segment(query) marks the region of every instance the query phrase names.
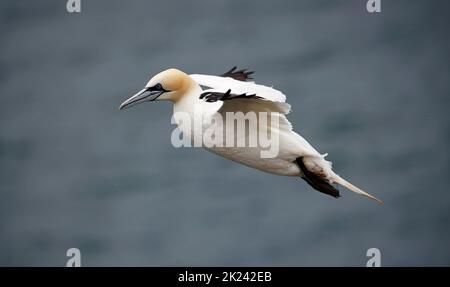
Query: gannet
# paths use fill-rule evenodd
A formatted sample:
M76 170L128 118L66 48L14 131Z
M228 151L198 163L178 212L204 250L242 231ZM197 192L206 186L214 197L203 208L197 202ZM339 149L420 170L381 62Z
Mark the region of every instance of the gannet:
M279 150L275 157L262 158L261 154L262 146L247 147L203 146L209 151L238 163L269 173L284 176L300 177L316 190L336 198L340 197L340 192L334 185L338 184L345 187L354 192L379 202L383 202L342 178L332 170L332 163L324 158L328 155L321 154L307 142L304 138L294 131L291 124L286 117L291 107L286 101L286 96L275 88L254 83L251 75L255 72L233 68L220 76L196 74L187 74L177 69L172 68L159 73L150 79L145 88L140 91L122 103L118 109L122 110L144 102L155 101L169 101L173 103L174 114L183 113L195 118L200 112L202 117L211 119L219 115L224 116L231 112L239 112L246 113L251 112L260 113L265 112L279 121L277 125L261 124L262 120L257 119L257 123L250 124L250 129L260 129L264 127L269 130L273 136L278 136ZM179 121L175 121L182 133L195 140L199 128L202 132L209 127L207 123L197 126ZM225 132L224 136L236 136L236 131L232 130L234 134L229 135ZM210 121L210 126L215 121Z

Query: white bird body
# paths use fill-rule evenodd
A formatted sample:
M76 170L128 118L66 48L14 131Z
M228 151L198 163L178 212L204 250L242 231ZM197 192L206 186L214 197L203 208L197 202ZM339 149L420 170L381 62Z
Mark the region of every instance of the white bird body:
M307 156L323 158L308 142L295 132L288 128L283 129L269 130L274 136L278 136L280 149L277 156L270 158L261 158L261 152L264 148L259 145L255 147L204 147L206 150L231 160L256 169L270 173L287 176L301 176L300 168L295 163L295 159L299 157ZM223 102L208 103L199 99L201 94L205 91L198 86L190 91L182 100L174 104L174 114L181 112L190 114L193 119L195 110L203 112L202 117L207 123L212 122L206 118L214 118L219 113L225 113L220 109L224 106ZM214 76L198 75L190 75L199 85L212 87L211 83L220 82L224 79L224 84L228 85L232 90L238 81L230 78L223 78ZM187 124L179 123L178 126L185 135L193 139L196 136L201 136L209 126L207 125L201 125L202 131L195 131L191 124ZM241 94L243 93L252 94L256 92L256 85L252 84L245 87L241 86L237 93ZM241 109L245 111L255 111L249 103L249 100L240 100L239 104ZM254 129L258 129L259 122L250 122L249 130ZM236 130L233 135L227 134L224 138L231 136L238 140L238 135ZM271 108L272 103L268 101L267 108ZM213 91L223 91L216 87ZM206 79L210 81L199 81L199 79ZM198 141L203 141L201 137Z
M157 100L170 100L174 102L174 119L183 135L194 141L204 142L203 134L212 127L212 123L216 117L226 118L227 113L241 112L245 114L251 112L259 113L264 112L273 117L277 120L277 125L259 119L248 122L248 130L243 134L237 132L234 128L229 131L224 121L223 141L230 137L237 140L248 140L249 131L260 131L265 128L270 134L272 139L274 135L278 140L278 152L272 157L262 157L261 153L268 148L261 146L259 140L254 147L242 146L202 146L207 150L223 157L244 165L266 172L278 175L303 177L313 188L338 198L340 193L329 184L337 183L346 187L355 192L366 196L372 199L379 200L346 181L333 172L331 163L325 159L326 154L321 154L315 149L302 137L293 130L291 124L286 117L290 110L290 105L285 102L286 96L281 92L273 88L246 81L250 73L243 70L234 72L234 68L222 76L201 75L197 74L187 75L180 71L171 69L157 75L148 82L146 89L152 88L159 84L167 92L157 96ZM178 120L175 116L179 113L188 114L191 118L202 117L202 124L198 125ZM122 104L121 109L139 100L139 93ZM174 87L174 80L177 84L177 92L173 93ZM234 78L244 77L244 80L238 80Z

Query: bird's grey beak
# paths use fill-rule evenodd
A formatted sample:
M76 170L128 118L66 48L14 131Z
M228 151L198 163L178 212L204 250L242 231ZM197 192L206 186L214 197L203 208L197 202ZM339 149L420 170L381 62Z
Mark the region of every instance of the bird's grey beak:
M123 110L132 106L148 101L152 101L154 100L164 92L164 91L159 90L155 90L151 88L144 88L144 89L140 91L125 101L120 105L119 110Z

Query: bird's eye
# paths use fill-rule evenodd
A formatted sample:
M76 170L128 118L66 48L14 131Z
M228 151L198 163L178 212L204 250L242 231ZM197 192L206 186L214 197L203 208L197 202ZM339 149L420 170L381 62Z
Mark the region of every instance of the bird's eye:
M162 90L162 85L159 83L155 85L154 88L158 90Z

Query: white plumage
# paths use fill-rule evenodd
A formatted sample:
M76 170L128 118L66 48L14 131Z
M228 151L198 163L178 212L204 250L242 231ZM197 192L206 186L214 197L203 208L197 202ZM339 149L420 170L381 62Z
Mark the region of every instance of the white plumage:
M150 80L146 87L149 91L160 85L164 91L153 100L169 100L174 102L174 113L180 112L187 113L194 117L196 112L201 111L203 119L213 118L219 115L223 118L229 113L265 112L273 116L278 120L279 126L275 127L268 124L262 128L270 129L271 134L279 137L279 151L274 158L261 158L262 146L250 147L231 147L219 146L207 147L206 149L221 156L253 168L278 175L302 177L315 189L333 196L338 197L339 193L331 184L336 183L344 186L355 192L376 200L382 202L346 181L333 172L331 163L325 159L326 154L321 154L315 149L302 137L292 129L292 125L286 117L292 107L286 102L286 96L276 89L248 81L250 73L243 70L237 72L234 68L221 76L195 74L187 75L180 71L173 69L162 72ZM179 122L179 127L186 136L196 137L196 128L190 125ZM142 100L138 97L142 92L123 103L121 108ZM263 126L258 118L258 122L250 122L249 130L258 130ZM224 133L224 138L231 136L240 137L233 128L233 134ZM207 125L201 125L202 132L211 127ZM248 134L240 136L248 137Z

